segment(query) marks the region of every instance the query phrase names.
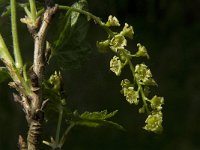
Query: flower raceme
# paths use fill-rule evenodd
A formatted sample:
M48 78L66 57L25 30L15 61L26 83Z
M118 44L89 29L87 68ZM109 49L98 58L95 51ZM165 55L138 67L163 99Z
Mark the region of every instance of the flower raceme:
M121 92L125 97L126 101L131 104L142 105L142 106L139 110L140 113L147 113L147 118L145 122L146 125L142 129L156 133L160 133L162 130L162 106L164 103L164 98L162 97L155 96L150 100L148 97L150 90L150 86L157 86L157 84L153 78L152 74L148 66L143 63L134 65L132 62L133 58L146 57L148 60L149 56L146 47L139 43L137 44L138 50L133 53L125 48L127 45L127 39L125 38L133 39L134 32L133 27L125 23L125 24L121 32L115 32L111 30L111 26L121 26L117 18L113 16L108 16L108 22L104 23L105 27L109 30L107 39L103 41L97 42L97 46L101 52L108 52L110 49L114 54L113 58L110 61L110 70L117 76L121 76L122 70L125 66L129 66L132 74L132 82L127 79L122 80L121 83L122 88Z

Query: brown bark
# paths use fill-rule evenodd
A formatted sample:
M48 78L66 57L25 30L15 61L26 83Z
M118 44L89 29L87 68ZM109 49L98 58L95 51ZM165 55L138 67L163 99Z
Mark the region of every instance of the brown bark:
M45 62L44 58L45 59L44 55L45 51L46 37L47 30L53 14L57 11L57 6L53 6L55 7L47 7L46 11L44 13L42 22L38 32L35 36L34 39L34 55L33 70L32 74L34 77L33 79L32 77L33 93L31 96L31 114L32 115L28 116L29 128L27 139L27 142L28 150L39 150L39 148L41 141L42 124L44 117L43 118L42 101L42 84L44 72Z

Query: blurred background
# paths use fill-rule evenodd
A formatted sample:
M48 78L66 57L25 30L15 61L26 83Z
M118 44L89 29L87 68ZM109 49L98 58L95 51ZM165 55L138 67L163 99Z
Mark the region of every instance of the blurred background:
M79 112L90 111L98 111L106 109L109 111L119 110L118 114L112 119L125 127L125 132L104 127L97 129L82 127L76 127L71 131L65 144L64 149L79 150L144 150L148 149L169 150L200 150L200 145L199 141L200 131L200 51L200 0L105 0L98 1L88 0L90 12L106 21L110 14L116 16L122 25L126 22L133 25L135 33L134 39L128 42L128 49L132 50L136 49L136 43L139 42L147 47L151 60L143 60L151 69L153 75L159 86L151 92L155 94L165 97L164 114L164 132L159 135L147 132L142 129L146 116L138 114L138 106L133 106L128 104L120 93L121 88L120 85L121 80L130 76L129 70L125 69L120 77L116 77L109 69L109 62L113 54L102 54L98 52L95 45L96 41L106 39L106 34L93 23L90 24L87 40L90 45L90 50L81 62L78 62L79 66L74 68L67 65L63 71L65 83L65 87L68 98L68 107L72 110L78 109ZM11 91L7 86L7 82L0 83L0 150L12 150L17 149L17 140L19 134L25 135L27 129L24 114L18 105L16 105L12 98ZM25 60L30 62L32 54L32 46L33 42L24 25L20 25L20 39ZM5 38L10 49L12 49L9 17L0 19L0 31ZM51 126L44 129L46 133L43 138L48 139L55 130L55 126ZM58 68L52 61L52 67L47 68L47 74ZM61 4L68 3L61 0L57 2ZM45 146L44 149L49 149Z

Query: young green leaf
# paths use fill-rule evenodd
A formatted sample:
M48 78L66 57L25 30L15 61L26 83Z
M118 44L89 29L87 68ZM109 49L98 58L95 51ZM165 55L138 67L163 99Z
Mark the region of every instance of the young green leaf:
M56 64L60 64L59 65L62 69L69 68L78 68L82 62L84 62L87 58L90 53L90 46L86 41L85 43L85 38L89 27L89 23L87 18L79 13L77 12L73 12L72 10L68 10L68 12L63 16L61 16L59 20L62 20L58 23L59 27L58 32L59 33L55 38L54 42L52 44L52 54L55 58ZM82 9L86 10L87 8L87 2L84 0L80 0L71 6L78 9Z
M116 110L108 114L107 110L104 110L100 112L85 112L79 116L83 119L91 119L96 120L94 119L104 120L112 117L119 111L117 110Z
M81 13L70 11L72 10L68 10L66 14L63 17L61 13L61 15L59 19L60 21L58 22L59 28L57 32L58 34L56 38L55 36L55 41L53 42L53 46L54 52L58 52L58 54L60 50L68 44L72 42L73 42L73 44L79 45L81 41L85 38L87 32L88 26L88 22L86 17L81 15L79 14ZM79 9L87 9L87 2L84 0L80 0L72 5L72 7ZM78 40L78 44L77 42Z
M84 113L80 115L76 112L72 121L73 122L77 125L92 127L97 127L106 126L116 128L122 130L124 130L124 128L120 125L111 121L105 120L112 117L117 113L117 110L110 113L107 112L107 110L103 110L105 111L95 112L84 112Z

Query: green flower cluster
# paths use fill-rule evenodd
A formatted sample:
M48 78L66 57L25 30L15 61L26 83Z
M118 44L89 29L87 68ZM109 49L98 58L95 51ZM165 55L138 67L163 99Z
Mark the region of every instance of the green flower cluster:
M139 110L140 113L147 113L147 120L146 118L144 129L156 133L160 133L162 130L162 106L164 103L164 98L155 96L150 100L148 97L150 90L150 86L157 86L157 84L153 78L150 70L144 63L135 65L131 62L133 58L144 57L149 58L146 47L139 43L137 44L138 50L132 54L131 52L125 48L127 45L127 38L132 39L134 34L133 27L125 23L124 27L123 27L122 31L118 32L113 32L111 29L112 26L121 26L117 18L113 16L109 16L107 22L103 24L108 34L108 37L105 41L97 42L97 46L101 52L106 52L110 50L114 52L114 56L110 61L110 69L115 75L120 76L122 72L122 70L125 66L129 66L133 76L133 80L132 82L127 79L121 80L121 85L122 89L121 92L125 97L128 103L138 105L141 98L142 106Z

